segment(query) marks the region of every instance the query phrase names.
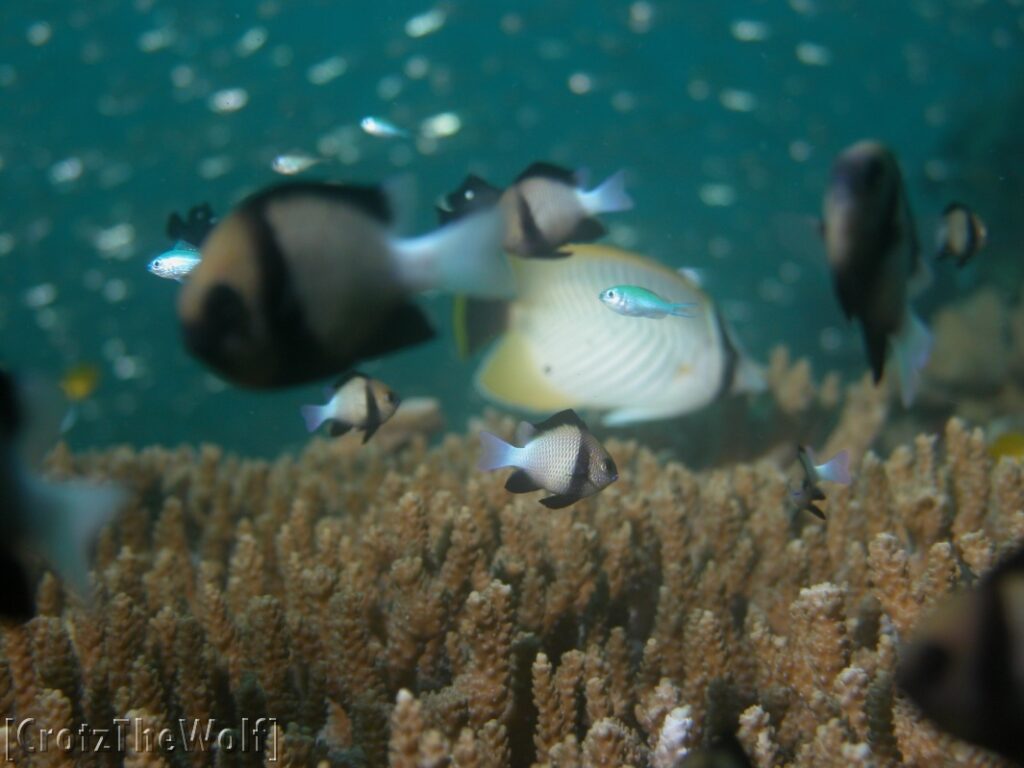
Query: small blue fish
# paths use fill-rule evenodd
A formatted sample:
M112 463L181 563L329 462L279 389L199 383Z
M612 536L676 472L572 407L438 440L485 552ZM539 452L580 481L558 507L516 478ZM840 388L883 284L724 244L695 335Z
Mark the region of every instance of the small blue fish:
M669 315L680 317L695 317L690 308L697 306L692 302L669 302L648 289L633 285L617 285L602 291L599 295L600 300L613 311L626 316L660 319Z
M183 240L179 240L172 248L153 259L147 266L148 271L162 278L175 280L182 283L185 277L200 263L201 259L199 250Z
M814 458L811 450L798 445L797 456L804 475L799 489L790 489L790 497L795 509L807 511L824 520L824 512L813 502L825 500L826 496L819 486L819 482L823 480L844 485L851 483L849 468L849 453L845 450L822 464L814 464Z
M407 131L382 118L370 116L363 118L360 122L360 126L365 133L380 138L410 138L410 133Z

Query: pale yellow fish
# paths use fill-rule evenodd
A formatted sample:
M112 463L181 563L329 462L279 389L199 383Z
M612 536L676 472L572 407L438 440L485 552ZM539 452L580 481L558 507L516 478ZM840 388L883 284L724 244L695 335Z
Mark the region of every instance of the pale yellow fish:
M509 257L517 281L518 297L510 306L507 329L479 367L475 384L485 397L503 406L537 412L550 412L568 408L604 410L603 424L612 425L674 417L699 409L725 393L764 389L762 370L741 352L708 295L690 279L649 258L608 246L589 244L568 246L571 257L546 260ZM692 302L692 317L668 317L655 324L609 312L597 296L609 285L643 285L670 302Z
M68 400L75 402L82 400L90 396L99 385L101 374L98 367L89 363L80 363L73 366L65 372L60 381L60 386Z

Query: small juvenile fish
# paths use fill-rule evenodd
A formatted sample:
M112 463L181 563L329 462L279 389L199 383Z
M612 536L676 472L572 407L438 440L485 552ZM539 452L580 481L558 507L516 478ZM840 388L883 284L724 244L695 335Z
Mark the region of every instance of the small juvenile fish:
M962 268L980 251L984 248L987 242L987 227L981 218L967 206L955 202L949 204L944 210L937 232L937 259L952 258L956 260L958 267Z
M95 391L99 384L101 376L100 370L96 365L89 363L80 363L73 366L64 373L59 382L60 387L69 401L76 402L86 399Z
M275 157L272 163L272 169L277 173L284 175L294 175L299 174L318 164L326 161L322 158L315 157L302 153L292 153L288 154L282 154Z
M313 432L325 423L329 423L329 432L332 437L340 436L353 429L362 430L364 434L363 444L371 438L378 428L392 417L400 404L400 398L384 383L356 372L352 372L338 380L334 386L331 399L322 406L302 405L300 411L309 432Z
M153 259L147 266L148 271L159 277L183 282L185 277L200 263L201 259L199 250L183 240L179 240L174 247Z
M372 136L380 138L410 138L411 134L407 131L382 118L370 116L363 118L360 122L361 129L366 133Z
M202 203L189 209L184 218L176 212L172 212L168 218L166 229L167 236L173 242L183 241L197 250L201 247L206 237L217 225L218 220L211 207L208 203Z
M900 652L894 681L936 725L953 735L997 752L1018 764L1024 764L1024 678L1020 675L1024 665L1024 549L1018 548L984 576L974 588L946 598L935 613L923 618L910 641Z
M546 162L535 162L519 175L512 185L502 191L476 175L469 175L458 189L446 196L437 210L443 223L477 210L498 205L505 219L506 231L503 246L506 251L523 257L556 258L568 256L567 244L593 241L603 236L606 230L596 217L601 214L629 210L634 204L625 189L625 177L622 171L617 172L593 189L584 190L586 173L574 172Z
M633 285L617 285L602 291L599 295L600 300L611 309L619 314L627 316L659 319L670 315L680 317L695 317L691 308L697 305L693 302L669 302L648 289Z
M617 469L614 461L573 410L567 408L535 426L521 421L516 436L517 442L524 442L523 447L515 446L488 432L480 433L483 452L478 468L485 471L516 466L516 470L508 479L504 487L512 493L523 493L542 489L554 494L539 501L548 508L561 509L600 491L618 478Z
M821 519L825 519L824 513L814 502L823 501L826 497L818 484L823 480L845 485L850 483L851 479L849 472L849 452L845 450L822 464L814 464L814 457L810 450L798 445L797 455L803 474L800 489L790 489L790 497L795 509L808 511Z

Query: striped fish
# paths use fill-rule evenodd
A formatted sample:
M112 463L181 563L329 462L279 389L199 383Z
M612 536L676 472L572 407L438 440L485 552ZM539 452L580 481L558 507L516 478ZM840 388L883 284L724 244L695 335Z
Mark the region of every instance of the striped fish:
M694 281L649 258L604 245L568 245L571 257L554 260L510 258L518 289L518 298L508 305L466 303L456 304L456 338L465 353L498 322L503 335L476 372L475 384L484 397L503 406L537 412L579 407L604 411L603 424L610 426L674 417L699 409L723 394L764 389L762 371L742 354L713 302ZM646 323L608 311L597 296L610 285L646 285L670 302L692 304L692 317L667 317L658 323Z
M542 489L554 494L539 501L551 510L563 508L600 491L618 478L615 462L574 411L567 409L538 424L521 422L516 437L522 446L513 445L488 432L480 433L483 452L478 468L485 471L508 467L517 467L504 486L512 493L524 493Z

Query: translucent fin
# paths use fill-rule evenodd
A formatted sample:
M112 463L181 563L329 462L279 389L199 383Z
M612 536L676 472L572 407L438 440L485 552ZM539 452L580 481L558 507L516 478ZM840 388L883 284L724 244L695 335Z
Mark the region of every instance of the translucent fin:
M629 210L634 207L634 202L625 189L625 172L621 170L611 176L593 190L579 193L579 198L585 210L591 215Z
M56 484L32 478L27 482L28 498L28 519L23 522L30 527L27 538L29 545L83 598L88 599L91 593L88 579L90 552L102 527L112 519L125 498L125 493L117 486L92 484L82 480Z
M892 339L893 353L898 367L901 399L904 407L909 408L915 399L920 380L921 371L929 361L933 338L926 325L907 306L903 324L898 335Z
M310 405L304 405L300 407L300 412L305 424L307 431L311 433L317 430L327 418L326 408L324 406Z
M480 432L482 454L478 464L478 470L487 471L509 466L515 466L514 462L517 449L492 433L486 432Z
M515 437L516 442L524 446L537 435L537 430L531 422L521 421L518 425L516 430Z
M849 470L849 452L845 449L828 461L815 467L819 479L846 485L851 482L851 476Z
M500 249L504 234L504 220L500 209L491 209L470 215L424 236L392 241L400 280L410 290L419 292L435 290L484 298L511 298L515 292L515 281L507 259Z
M673 316L690 318L695 317L695 312L692 308L697 306L695 302L683 302L679 303L671 304L669 314Z

